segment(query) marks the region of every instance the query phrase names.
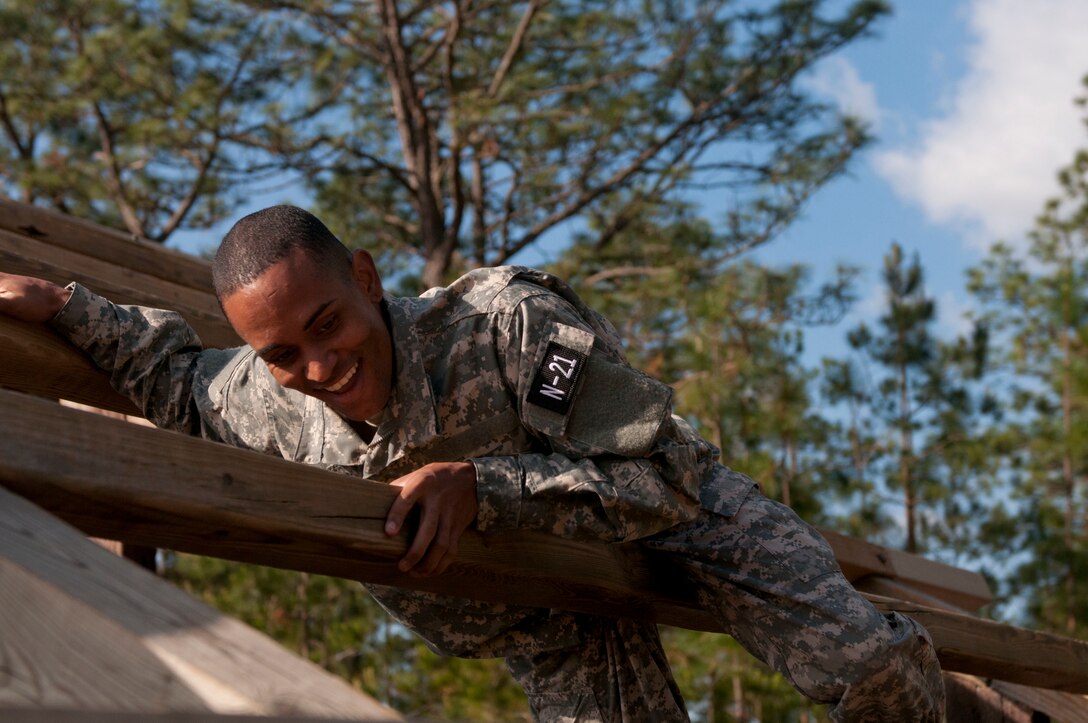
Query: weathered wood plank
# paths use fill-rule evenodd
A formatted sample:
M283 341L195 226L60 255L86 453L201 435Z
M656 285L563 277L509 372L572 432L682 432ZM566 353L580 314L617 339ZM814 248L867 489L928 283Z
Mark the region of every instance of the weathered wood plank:
M216 347L239 346L240 340L223 317L213 294L148 275L138 268L110 262L0 229L0 270L43 278L61 284L76 281L118 303L143 305L176 310L192 325L206 345Z
M139 710L152 701L158 710L207 710L204 700L142 645L141 641L121 624L70 598L37 578L27 570L0 557L0 607L4 612L0 628L0 657L4 662L4 674L0 679L0 703L6 705L77 707L102 710ZM20 499L0 490L6 518L10 501ZM108 675L102 675L102 666L107 666Z
M297 713L367 720L395 718L394 713L313 664L285 651L270 639L87 540L79 532L9 491L0 490L0 610L0 654L5 672L0 678L0 705L71 708L104 711L206 711L260 714Z
M718 622L697 607L685 581L637 546L576 543L541 534L523 533L484 536L470 530L463 538L458 560L444 576L417 579L401 574L393 564L404 552L407 537L387 538L381 524L396 491L388 487L215 444L93 416L9 392L0 392L0 477L4 484L93 535L246 561L488 600L642 618L698 630L721 631ZM943 663L950 669L1074 692L1088 692L1088 644L895 601L879 600L884 609L902 609L930 628Z
M914 603L871 595L867 595L879 609L887 611L896 610L917 620L930 632L937 646L942 665L945 669L1042 688L1088 694L1088 643L969 616L938 610Z
M209 263L202 259L135 237L130 234L47 209L0 198L0 228L19 235L46 242L51 245L111 263L139 270L145 274L208 293L213 294Z
M106 375L93 364L84 354L43 325L24 323L0 315L0 386L54 399L63 398L101 408L133 415L142 414L131 401L113 390Z
M1003 696L1031 709L1045 714L1053 720L1063 723L1088 723L1088 697L1059 691L1039 689L1000 681L993 681L992 688Z
M43 327L16 322L0 317L0 385L41 396L70 399L101 408L138 415L130 402L110 388L104 376L76 350ZM848 579L854 583L870 576L899 577L904 583L924 591L938 599L966 609L976 609L989 601L989 591L981 575L929 561L915 562L909 555L825 530L821 530L830 543Z
M856 583L870 576L891 581L897 580L918 592L934 597L934 602L948 603L957 608L974 611L993 600L988 584L982 575L901 551L877 545L821 528L820 533L828 540L847 579ZM874 580L874 585L884 584Z
M898 580L876 575L869 575L852 582L857 590L889 598L917 603L933 608L963 614L972 614L972 611L954 605L943 599Z

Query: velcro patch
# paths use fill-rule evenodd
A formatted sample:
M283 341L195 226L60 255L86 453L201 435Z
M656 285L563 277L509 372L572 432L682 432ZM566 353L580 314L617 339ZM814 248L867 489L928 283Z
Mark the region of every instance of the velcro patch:
M527 398L528 402L562 415L566 415L570 408L570 403L579 377L585 365L586 355L552 341L548 345L546 352L531 384Z

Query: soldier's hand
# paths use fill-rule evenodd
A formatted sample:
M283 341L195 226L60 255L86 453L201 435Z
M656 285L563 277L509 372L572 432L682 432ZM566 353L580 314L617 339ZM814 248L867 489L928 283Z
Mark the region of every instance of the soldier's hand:
M417 576L425 576L443 573L456 557L459 539L464 531L476 519L477 511L475 468L470 462L429 464L391 483L401 488L400 495L396 498L387 515L385 533L392 536L398 534L410 510L418 504L421 513L419 527L406 554L398 563L399 569Z
M56 315L68 300L70 292L63 287L43 279L0 272L0 314L26 321L40 323L47 322Z

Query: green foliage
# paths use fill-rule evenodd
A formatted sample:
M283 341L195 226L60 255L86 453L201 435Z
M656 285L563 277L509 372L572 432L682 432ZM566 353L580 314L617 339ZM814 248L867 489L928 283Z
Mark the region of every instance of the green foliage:
M826 721L826 706L811 703L794 690L783 678L743 650L737 642L727 636L672 628L661 628L662 640L679 687L687 703L692 720L698 723L713 723L717 721L753 720L768 722Z
M96 2L0 0L0 185L10 194L162 241L179 228L204 228L233 211L257 182L301 178L316 196L319 214L350 243L371 247L383 267L434 285L467 268L502 263L572 219L596 219L601 245L646 207L674 200L694 188L715 190L722 218L718 242L732 254L765 242L791 220L811 193L836 174L867 139L864 128L801 93L795 80L816 62L867 32L887 8L882 2L858 1L832 13L825 0L803 0L774 4L733 0L693 3L590 0L516 3L321 1L217 2L213 0L107 0Z
M514 3L400 3L394 15L384 6L326 0L301 7L297 18L325 36L354 70L340 109L350 122L321 137L322 160L312 175L321 213L353 243L366 244L386 262L414 257L413 270L427 287L471 267L500 264L572 218L592 219L599 246L609 245L616 231L651 207L674 200L695 188L714 190L722 216L718 243L733 254L764 242L791 220L809 194L838 172L866 139L864 129L801 93L795 81L813 63L863 34L888 8L881 2L856 2L837 16L816 0L769 4L728 0L694 3L591 0Z
M179 228L204 228L225 216L243 199L241 185L283 165L274 159L284 141L307 115L306 102L285 103L283 96L297 79L300 67L312 66L322 51L276 18L239 5L202 0L164 0L152 3L127 0L89 2L1 0L0 5L0 188L23 201L49 205L62 211L125 229L136 236L162 242Z
M269 635L281 644L344 678L358 688L407 715L438 720L493 721L530 721L525 695L508 674L501 660L469 660L441 657L431 652L421 641L390 618L358 583L317 575L267 568L187 555L175 555L167 566L167 577L192 594Z
M914 553L926 549L964 554L971 546L971 517L978 513L979 472L986 468L983 450L969 428L989 406L985 394L973 382L982 371L988 338L982 327L973 336L945 345L931 334L937 306L925 292L923 271L917 257L907 263L900 246L894 243L885 258L883 277L887 304L875 330L863 323L848 333L847 339L856 359L824 361L823 393L829 401L844 410L834 438L838 471L830 477L847 508L839 526L854 535L885 540L895 527L885 505L896 492L904 507L905 549Z
M995 509L986 530L988 543L997 550L1017 550L1021 553L1006 563L1013 570L1002 590L1006 596L1026 601L1031 622L1069 635L1088 635L1088 577L1088 386L1088 152L1080 151L1059 175L1064 194L1046 204L1024 252L996 243L985 260L970 272L969 287L982 307L982 319L990 326L1003 351L997 361L1004 380L1002 402L1011 412L991 436L1000 443L1004 500Z

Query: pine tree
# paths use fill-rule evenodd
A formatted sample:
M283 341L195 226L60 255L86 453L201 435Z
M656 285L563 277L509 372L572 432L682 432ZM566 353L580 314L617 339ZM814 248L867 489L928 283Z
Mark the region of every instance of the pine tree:
M1088 293L1088 152L1081 151L1059 177L1065 194L1047 203L1034 228L1027 251L1018 251L1006 244L996 244L982 264L971 271L970 288L982 305L985 319L1001 342L1003 371L1014 379L1003 399L1011 411L996 435L1005 464L1003 481L1008 482L1009 502L995 510L989 532L1000 550L1020 550L1007 593L1026 599L1034 623L1072 635L1085 634L1088 625L1088 493Z
M966 462L977 458L970 426L984 408L984 393L972 385L983 361L987 337L984 331L952 343L941 343L932 332L937 307L924 288L924 272L917 256L907 262L900 244L893 244L884 260L883 279L887 304L874 329L864 322L849 332L847 340L856 357L851 360L825 360L823 390L829 401L843 410L844 419L837 422L840 440L834 453L839 461L836 487L849 498L846 529L858 535L884 537L893 517L880 507L896 492L901 500L904 549L912 553L945 546L945 553L963 552L970 539L954 528L966 508L973 509L969 485L977 479Z

